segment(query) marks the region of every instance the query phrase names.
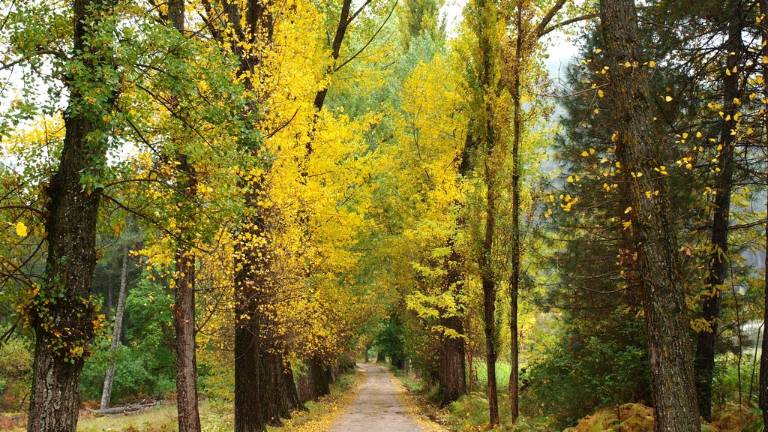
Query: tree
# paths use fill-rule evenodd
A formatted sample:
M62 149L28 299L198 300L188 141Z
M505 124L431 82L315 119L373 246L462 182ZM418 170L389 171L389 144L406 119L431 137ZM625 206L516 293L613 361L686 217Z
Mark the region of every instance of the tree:
M738 71L743 68L742 53L743 46L742 35L744 23L741 1L728 2L728 11L731 15L728 20L728 37L725 48L726 62L722 72L724 114L722 121L720 135L720 142L722 149L718 158L718 173L715 180L715 195L711 234L711 256L707 282L710 293L706 294L702 304L703 314L702 318L708 323L709 329L698 333L695 357L695 367L699 412L704 419L712 421L712 385L715 360L715 346L718 333L718 322L720 311L720 293L725 283L728 267L728 240L730 204L734 172L734 157L736 138L738 102L741 98L741 75Z
M114 355L119 347L122 331L125 308L125 303L127 295L127 276L129 248L125 247L123 252L121 272L117 306L114 316L114 325L110 349L110 353ZM105 376L100 405L100 409L104 409L109 408L116 367L116 361L113 357L111 360Z
M189 208L195 198L198 182L195 170L188 155L177 149L176 159L178 166L178 180L185 207L183 213L190 215L183 228L185 232L181 234L175 256L175 288L174 319L176 359L176 391L178 427L180 432L196 432L201 430L198 406L197 379L195 305L195 258L192 246L194 230L195 209ZM167 24L179 33L180 38L184 38L185 24L185 0L169 0L168 4L167 15L163 17ZM169 109L173 115L178 115L178 101L171 95ZM190 137L188 133L171 137L178 143Z
M638 253L637 259L646 323L657 431L696 431L700 429L693 371L688 320L677 254L676 234L669 222L669 205L664 176L653 169L663 165L660 139L652 135L653 119L650 107L647 71L642 67L644 60L638 36L637 14L633 0L601 0L600 5L600 20L608 70L606 101L609 115L614 123L618 141L616 153L621 166L621 180L629 185L631 207L628 212L627 228L632 230L633 241Z
M764 280L763 293L764 297L763 312L763 338L761 347L759 385L759 406L762 412L764 426L768 427L768 341L765 335L768 324L768 253L766 253L765 260ZM768 55L768 31L764 23L760 33L762 44L761 54ZM762 71L763 87L763 94L764 98L768 98L768 63L763 63ZM768 15L768 0L760 0L760 15L763 19L763 23ZM763 145L768 146L768 111L763 109L763 120L766 133L764 140ZM768 222L767 220L765 231L765 240L766 250L768 250Z
M497 277L494 262L494 244L496 239L497 209L497 202L499 195L498 173L504 160L506 133L509 120L505 97L500 84L500 42L497 35L499 27L506 25L499 17L498 5L493 1L480 0L471 3L473 21L471 25L476 30L477 48L472 79L477 80L473 104L476 111L472 123L475 129L471 131L473 141L477 140L481 171L485 189L484 218L484 233L478 253L478 260L483 296L483 317L485 340L487 377L488 383L489 419L491 425L499 425L499 414L496 375L497 345L496 313Z
M74 21L70 75L68 79L69 105L64 117L66 132L58 170L50 181L46 226L48 249L44 281L29 306L28 315L36 334L34 369L28 428L30 432L74 432L77 424L79 397L79 378L88 349L99 321L96 315L96 307L89 298L91 279L96 261L95 242L97 218L101 197L99 179L104 172L109 139L110 115L116 96L118 76L112 61L112 33L114 0L75 0L72 9Z

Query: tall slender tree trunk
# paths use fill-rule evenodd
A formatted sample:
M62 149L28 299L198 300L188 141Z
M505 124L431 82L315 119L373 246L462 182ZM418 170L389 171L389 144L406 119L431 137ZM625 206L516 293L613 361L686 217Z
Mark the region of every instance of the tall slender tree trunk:
M511 272L509 284L510 310L509 322L510 330L510 377L508 386L510 401L510 415L513 424L519 416L519 343L518 320L518 299L519 295L521 254L520 233L520 149L522 129L521 84L522 62L525 34L523 26L522 13L523 5L519 1L516 6L515 23L517 35L513 63L513 86L511 94L513 101L513 131L512 154L512 221Z
M759 385L759 406L762 412L764 428L768 429L768 338L766 334L768 331L768 296L768 222L765 229L765 250L766 250L764 262L764 303L763 326L763 337L761 347ZM768 11L762 3L767 0L761 0L761 5L763 11ZM764 79L768 79L768 71L763 73ZM768 200L766 206L766 215L768 218ZM768 133L768 126L766 126L766 133ZM765 96L768 97L768 91Z
M114 325L112 339L110 349L111 359L105 377L100 404L100 409L105 409L109 407L110 403L113 383L116 366L116 360L114 356L120 344L127 292L127 273L129 249L126 245L123 252L121 273L117 307L114 316Z
M174 320L175 332L176 373L176 392L179 432L193 432L201 430L198 407L198 398L196 382L196 349L195 336L196 332L195 317L195 258L191 250L183 247L176 252Z
M606 98L608 111L622 144L617 156L621 166L621 179L629 184L631 209L629 213L633 238L638 251L638 268L640 272L656 417L655 430L659 432L699 432L700 427L693 370L691 338L682 282L680 278L675 229L669 217L670 208L664 180L654 169L664 164L661 140L653 135L653 109L651 108L647 72L644 68L627 68L622 66L626 61L642 64L644 60L638 37L637 14L633 0L600 0L601 25L609 71Z
M726 68L729 72L723 74L723 101L725 112L721 127L720 138L722 149L718 158L719 172L715 180L715 195L711 234L711 250L707 285L710 291L706 294L702 303L702 318L708 322L710 329L698 334L695 358L695 371L700 415L709 422L712 418L712 384L714 368L715 348L717 338L721 291L727 275L728 247L728 228L733 175L735 136L731 133L737 126L735 118L737 107L734 100L740 96L739 81L741 74L737 72L742 46L742 31L744 27L740 0L732 0L729 4L729 9L733 16L728 21L729 34L726 46Z
M175 332L176 389L177 411L178 432L199 432L201 428L198 406L196 358L195 290L195 258L191 243L192 238L182 233L183 239L178 241L175 257L174 290L175 298L173 315ZM176 148L177 175L184 202L182 206L191 215L195 211L193 203L197 193L197 175L193 165L183 150ZM185 29L185 0L168 0L167 22L183 36ZM190 215L190 219L184 222L188 229L194 229L194 217ZM177 146L181 145L184 137L173 137ZM172 109L176 109L179 103L171 96Z
M81 181L85 175L98 178L103 174L106 163L108 120L116 95L115 70L112 60L112 32L103 28L114 5L115 0L73 0L73 59L82 63L87 74L69 77L69 105L64 114L65 136L59 166L50 183L45 225L48 247L44 281L28 310L35 337L35 349L28 426L29 432L74 432L77 424L80 374L94 334L95 306L89 299L92 278L96 262L95 242L97 218L101 197L100 191L93 183ZM107 97L100 103L90 104L85 102L86 94L98 90Z
M498 26L498 17L497 4L489 0L477 0L478 15L477 32L480 55L479 74L479 88L482 113L478 123L478 141L482 143L484 176L486 190L484 219L485 229L479 260L479 264L483 297L483 315L486 351L487 385L489 408L489 420L491 427L499 424L499 416L496 374L496 363L497 357L495 320L497 288L493 263L493 254L496 219L496 186L497 164L495 151L498 137L494 122L497 121L497 99L499 92L499 79L498 75L500 52L497 30Z
M763 417L764 427L768 429L768 314L768 222L765 228L764 286L763 340L762 338L760 361L759 388L759 404ZM762 49L762 56L768 55L768 29L766 19L768 19L768 0L760 0L760 13L763 17L761 29ZM764 144L768 149L768 110L763 106L763 134ZM762 64L763 90L763 97L768 99L768 64ZM766 199L766 217L768 217L768 196ZM763 173L766 177L764 180L768 181L768 173Z

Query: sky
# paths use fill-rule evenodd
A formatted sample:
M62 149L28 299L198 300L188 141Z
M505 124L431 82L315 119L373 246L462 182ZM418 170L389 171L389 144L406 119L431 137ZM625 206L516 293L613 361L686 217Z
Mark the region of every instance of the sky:
M556 80L562 76L566 66L578 53L578 48L574 42L561 32L555 31L544 38L543 42L549 57L545 63L551 79ZM448 34L455 34L456 29L462 19L462 12L467 0L446 0L441 12L445 20Z

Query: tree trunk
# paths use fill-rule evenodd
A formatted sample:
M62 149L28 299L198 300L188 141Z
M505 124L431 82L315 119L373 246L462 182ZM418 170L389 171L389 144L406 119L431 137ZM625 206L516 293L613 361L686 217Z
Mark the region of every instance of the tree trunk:
M522 19L522 4L517 3L515 16L517 36L515 49L513 69L514 76L512 93L513 105L513 132L512 155L512 218L511 272L509 284L510 310L509 322L510 328L510 377L508 386L510 401L510 414L513 425L519 416L519 345L518 322L518 298L519 294L521 250L520 239L520 149L522 128L521 109L521 76L524 37L525 38Z
M623 63L636 61L642 66L643 60L638 38L637 14L633 0L600 0L601 25L609 69L606 101L607 111L622 143L617 156L620 163L622 180L630 185L630 227L638 253L638 267L641 278L656 419L655 430L659 432L698 432L700 427L692 363L691 336L682 283L680 279L676 233L669 217L670 207L663 177L653 170L662 165L662 140L652 135L653 127L653 110L650 103L647 72L641 67L623 67Z
M763 416L764 428L768 429L768 224L766 224L765 231L765 239L764 284L763 338L761 348L759 382L759 405ZM768 55L768 24L765 19L768 15L768 0L760 0L760 14L764 17L761 28L762 50L762 56ZM762 64L763 90L763 97L768 99L768 64ZM768 148L768 110L763 106L764 145ZM768 199L767 197L766 208L766 215L768 218ZM768 172L764 174L768 177Z
M246 198L246 205L251 211L240 226L235 249L235 309L237 322L235 336L235 431L261 431L266 424L280 425L280 418L289 418L291 410L298 407L298 398L292 376L284 359L273 306L277 299L279 286L273 268L274 253L271 249L271 220L275 215L261 204L268 199L266 180L264 176L251 182Z
M95 332L95 305L89 300L92 278L96 262L95 242L97 218L101 197L97 184L106 164L107 139L109 116L116 96L115 69L112 63L112 32L103 28L114 5L114 0L73 0L74 31L73 36L73 60L83 63L86 74L69 77L69 106L64 114L65 136L58 169L50 181L45 225L48 247L44 281L29 306L28 313L35 335L35 349L28 426L29 432L74 432L77 424L79 397L79 381L84 361ZM85 95L98 90L106 98L96 103L85 103Z
M464 331L462 323L462 317L453 316L441 320L441 325L456 332L463 337L453 337L444 335L440 337L440 346L438 376L439 386L439 400L442 407L458 399L467 393L466 378L465 353L464 338L463 340Z
M739 85L740 73L735 72L739 63L742 40L743 21L740 1L731 1L729 6L734 15L728 21L729 36L726 45L726 69L731 73L723 73L723 100L725 113L721 126L720 138L722 150L718 158L718 166L720 170L715 180L715 196L711 235L711 251L707 284L710 291L705 296L702 302L702 318L709 323L710 331L702 331L698 335L695 357L695 367L699 413L707 421L712 421L712 385L718 324L720 312L720 292L727 276L728 246L728 228L733 175L735 136L731 133L737 126L733 117L738 109L733 100L740 95Z
M466 365L467 373L467 391L470 392L474 391L477 387L477 379L475 365L474 363L475 359L475 349L473 343L468 343L470 344L464 346L468 349L466 349L467 357ZM467 334L467 335L471 335L470 322L470 318L465 318L464 324L464 328Z
M313 356L309 361L309 371L311 378L313 397L320 397L326 395L330 392L330 384L328 380L327 369L319 357Z
M235 268L234 283L235 325L235 432L263 431L267 423L279 424L281 415L286 415L286 378L276 326L273 307L278 288L276 279L272 273L273 252L271 248L272 211L263 204L269 200L267 178L271 162L259 158L260 146L250 133L242 136L242 146L251 151L259 160L264 173L257 178L241 179L240 185L245 193L244 203L245 213L237 228L234 251ZM244 42L258 47L271 45L274 28L274 21L266 0L248 0L239 6L231 2L224 8L231 22L245 37ZM240 61L239 74L246 90L254 90L254 77L261 62L258 49L247 51L236 49ZM242 112L242 120L255 131L255 120L253 114L259 112L254 101L249 111ZM221 39L221 43L226 45L230 42Z
M109 407L111 398L112 388L116 366L115 354L120 344L127 292L127 269L129 250L125 246L122 261L122 266L117 308L114 317L114 325L110 351L111 358L110 363L106 372L100 404L100 409L103 410Z
M763 326L763 336L761 348L759 384L759 405L763 416L764 428L768 429L768 333L768 295L768 223L765 229L765 244L766 250L764 264L764 303ZM761 9L763 14L768 13L768 0L761 0ZM764 79L768 79L768 66L766 66L763 75ZM768 121L766 121L766 133L768 137ZM768 201L766 204L766 214L768 217ZM766 91L766 97L768 97L768 91ZM763 40L767 40L764 35Z
M498 425L500 420L499 418L497 388L496 375L496 363L497 355L496 351L495 320L495 285L492 279L484 277L482 281L484 300L484 326L486 350L487 386L487 391L489 406L489 423L492 425Z
M179 432L199 432L201 429L198 406L196 362L195 285L195 257L191 245L192 237L183 232L183 239L178 240L175 257L174 292L175 296L174 311L176 380L177 419ZM182 207L190 219L183 222L182 231L194 230L194 214L195 210L193 202L197 193L197 173L185 153L176 147L177 175L183 200ZM168 0L167 22L183 36L185 28L185 0ZM173 111L179 105L172 94L170 99ZM183 142L184 137L178 136L173 138L177 146Z
M177 252L176 261L174 320L175 334L176 368L176 392L179 432L191 432L200 431L200 422L198 408L198 399L196 381L195 305L195 258L191 251L183 247Z
M386 358L384 353L383 351L379 349L377 352L376 362L379 363L381 363L386 362Z
M493 255L496 217L496 190L495 179L498 169L495 152L498 136L494 123L499 115L496 104L499 91L499 80L498 75L500 51L497 29L498 28L497 3L487 0L477 0L478 15L477 32L480 55L479 76L479 86L481 110L476 139L482 144L484 176L486 191L485 214L485 231L479 258L479 264L483 297L483 315L486 350L487 382L489 409L489 421L491 426L499 425L498 399L495 367L497 358L495 316L497 288L493 266Z
M265 237L266 222L261 210L256 205L259 199L259 187L255 186L254 194L249 193L246 199L246 205L255 211L241 224L241 228L236 238L235 251L235 318L236 322L235 337L235 432L251 432L264 430L267 418L267 410L260 401L266 385L262 372L262 356L260 328L261 313L258 298L263 296L262 290L267 290L269 266L264 262L267 258L266 251L263 255L260 246L269 243ZM263 242L256 242L251 239L263 238Z
M460 336L442 334L439 338L439 360L437 377L439 386L439 403L444 406L456 400L467 393L465 355L465 334L463 326L464 312L463 304L456 304L456 313L446 316L445 312L441 313L440 326ZM463 275L461 269L461 257L455 247L452 239L449 245L451 252L445 265L447 269L444 289L448 292L452 292L455 303L459 301L459 296L463 289ZM458 224L460 226L464 224L460 217Z

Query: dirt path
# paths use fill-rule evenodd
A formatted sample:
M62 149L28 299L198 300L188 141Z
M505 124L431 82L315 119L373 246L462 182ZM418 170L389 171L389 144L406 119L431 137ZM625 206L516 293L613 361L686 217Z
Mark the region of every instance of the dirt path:
M373 364L363 363L357 365L365 376L365 381L360 385L356 399L347 407L345 411L335 422L329 430L331 432L375 432L379 431L394 432L427 432L425 428L421 427L408 411L407 407L402 402L400 394L402 390L394 381L394 376L383 366Z

